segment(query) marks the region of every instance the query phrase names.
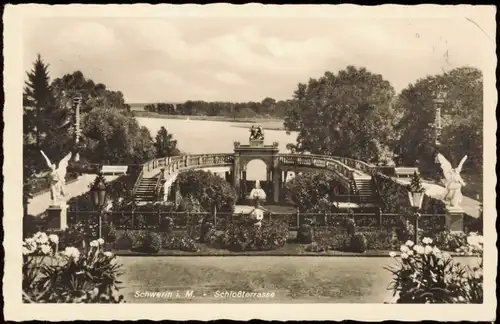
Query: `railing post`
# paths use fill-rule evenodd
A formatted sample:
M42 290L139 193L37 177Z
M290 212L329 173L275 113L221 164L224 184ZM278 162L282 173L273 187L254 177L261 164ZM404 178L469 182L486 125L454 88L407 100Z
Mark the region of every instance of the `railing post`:
M297 229L299 229L300 225L300 214L299 209L297 206L296 213L296 221Z

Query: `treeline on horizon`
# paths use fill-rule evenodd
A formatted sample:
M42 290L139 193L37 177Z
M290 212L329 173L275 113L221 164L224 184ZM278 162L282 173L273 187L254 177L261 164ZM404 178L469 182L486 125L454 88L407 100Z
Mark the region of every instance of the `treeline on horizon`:
M187 101L183 103L174 104L168 103L156 103L148 104L143 107L144 111L168 115L205 116L221 116L233 118L247 118L258 117L283 119L286 115L286 111L291 104L291 100L283 100L277 101L272 98L268 97L259 102L225 102Z

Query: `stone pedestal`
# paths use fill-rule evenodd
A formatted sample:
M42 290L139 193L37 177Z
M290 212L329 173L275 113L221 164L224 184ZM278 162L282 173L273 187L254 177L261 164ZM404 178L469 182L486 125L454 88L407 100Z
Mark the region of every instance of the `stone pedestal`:
M249 145L252 147L256 147L263 146L264 144L264 140L258 139L250 139L249 141Z
M463 232L464 230L464 212L462 208L458 207L448 207L447 211L446 220L446 228L451 232Z
M51 205L47 210L47 229L65 230L67 227L67 209L68 207L66 203L62 203L59 205Z

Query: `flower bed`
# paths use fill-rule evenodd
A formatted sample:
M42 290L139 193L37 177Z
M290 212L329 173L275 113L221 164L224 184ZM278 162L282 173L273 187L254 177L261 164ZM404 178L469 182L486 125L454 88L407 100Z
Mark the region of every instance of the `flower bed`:
M483 282L482 239L480 235L472 234L467 239L467 245L459 249L468 255L476 255L480 258L476 267L464 266L453 260L449 253L443 252L434 244L432 239L425 237L422 241L422 245L416 245L411 240L400 246L400 256L395 252L391 252L391 256L396 258L398 262L397 266L385 268L393 274L392 281L388 289L392 290L395 297L394 302L399 303L483 303Z
M118 294L117 284L121 283L117 279L121 274L121 267L114 254L104 249L105 242L101 239L89 242L88 248L80 249L68 245L63 251L59 251L59 237L54 234L48 235L42 232L38 232L32 237L26 238L23 242L23 275L22 280L23 302L28 303L119 303L123 301L123 296Z
M272 221L262 222L261 226L254 225L245 223L246 222L229 224L225 231L214 232L208 239L209 245L215 247L232 251L264 251L275 250L284 246L288 239L289 233L287 224L283 222L270 220Z

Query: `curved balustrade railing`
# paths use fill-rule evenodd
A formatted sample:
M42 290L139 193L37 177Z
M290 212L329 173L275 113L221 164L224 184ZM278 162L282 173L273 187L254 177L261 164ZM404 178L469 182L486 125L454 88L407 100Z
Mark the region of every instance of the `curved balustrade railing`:
M278 159L281 165L306 166L306 167L321 168L337 172L344 177L346 181L346 185L351 187L356 192L356 185L354 179L354 174L356 170L343 163L336 158L338 157L332 157L320 155L287 154L280 154Z
M374 165L350 158L331 156L315 155L293 154L279 154L278 159L279 165L286 166L296 166L317 168L330 170L338 173L345 179L346 185L350 186L355 191L357 191L354 175L360 172L371 176L376 169ZM223 154L203 154L179 156L160 158L155 159L143 164L134 187L133 192L135 193L142 178L149 174L154 175L161 169L165 170L164 176L190 169L197 168L224 166L232 166L234 162L234 154L230 153Z

